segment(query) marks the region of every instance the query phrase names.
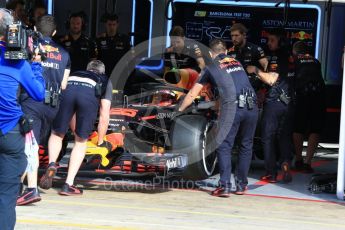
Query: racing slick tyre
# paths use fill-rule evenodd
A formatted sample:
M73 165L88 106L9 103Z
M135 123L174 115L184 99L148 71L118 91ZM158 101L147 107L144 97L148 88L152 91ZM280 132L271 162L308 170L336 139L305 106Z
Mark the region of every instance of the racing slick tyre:
M171 128L170 137L171 142L172 152L179 153L184 153L188 154L188 162L187 167L183 173L182 178L188 180L200 180L205 179L211 176L215 169L217 160L215 152L210 150L212 149L211 140L214 138L211 138L211 123L209 123L205 117L198 115L182 115L184 116L177 117Z

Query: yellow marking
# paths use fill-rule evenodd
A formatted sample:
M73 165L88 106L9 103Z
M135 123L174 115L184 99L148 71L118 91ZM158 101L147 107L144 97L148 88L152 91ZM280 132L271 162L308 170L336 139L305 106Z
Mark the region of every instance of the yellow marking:
M58 221L46 221L42 220L26 219L19 219L18 218L17 223L25 224L42 225L51 225L55 226L72 227L81 228L94 229L121 230L131 230L138 229L138 228L118 227L106 226L90 224L82 224L66 222Z
M195 215L224 217L242 219L246 219L259 220L265 222L284 222L302 224L315 225L331 227L335 227L345 229L345 225L341 224L324 223L311 221L295 220L278 218L274 217L275 218L260 217L244 215L224 214L220 213L208 212L190 211L184 210L176 210L172 209L156 208L132 207L125 205L112 205L108 204L90 203L72 202L52 200L44 200L48 203L63 204L73 206L84 206L103 207L120 209L139 210L144 211L167 212L170 214L174 213L193 214Z
M92 141L97 141L95 137L95 140L89 141L87 143L86 155L100 155L101 157L101 165L105 167L110 163L110 162L107 157L107 156L109 152L107 148L105 147L100 147Z

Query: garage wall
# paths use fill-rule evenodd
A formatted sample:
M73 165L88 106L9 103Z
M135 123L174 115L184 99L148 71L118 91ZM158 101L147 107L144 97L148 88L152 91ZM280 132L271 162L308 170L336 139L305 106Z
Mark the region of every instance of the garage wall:
M0 8L5 8L6 2L6 0L0 0Z

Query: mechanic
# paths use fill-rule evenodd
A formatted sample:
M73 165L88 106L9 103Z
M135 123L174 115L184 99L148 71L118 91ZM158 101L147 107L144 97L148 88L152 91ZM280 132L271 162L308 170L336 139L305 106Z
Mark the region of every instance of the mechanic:
M107 15L105 24L106 32L98 36L97 43L98 56L101 61L105 64L106 70L106 74L109 78L115 66L118 62L130 49L130 42L129 37L123 34L118 33L119 20L117 15Z
M70 16L68 22L69 30L69 34L63 37L60 41L64 48L69 52L71 60L71 73L79 70L85 70L89 61L97 58L97 52L96 43L83 34L83 30L85 30L86 26L85 17L83 12L78 12L80 13L75 13Z
M21 21L26 24L27 22L28 24L28 19L26 14L25 11L25 2L22 0L11 0L7 2L6 7L8 9L12 11L13 13L14 21Z
M218 39L214 39L210 42L211 56L214 61L203 70L198 81L188 93L182 103L178 110L178 114L186 109L192 103L206 83L211 83L213 87L218 87L220 102L220 112L217 136L216 135L217 151L220 175L219 187L210 194L220 197L229 197L231 190L231 152L236 135L239 134L240 142L239 164L235 173L236 190L236 194L241 195L245 193L248 182L247 177L252 156L252 148L255 129L258 117L258 111L255 93L241 64L236 60L226 55L226 43L222 40ZM277 74L263 73L258 69L257 74L267 83L272 84L277 80Z
M20 185L20 178L26 168L27 162L24 150L25 141L24 134L29 131L24 124L28 125L28 120L24 118L23 113L18 100L17 94L19 87L23 87L33 99L40 101L44 100L44 87L45 83L41 73L40 55L34 55L33 61L31 65L25 60L8 60L4 59L4 54L6 50L6 43L5 38L7 26L13 23L13 18L7 9L0 9L0 228L3 230L10 230L14 229L16 218L15 207ZM23 124L20 127L19 123Z
M171 42L171 46L166 49L165 56L165 66L170 68L179 69L185 69L189 68L193 69L199 73L205 66L205 62L201 51L199 46L195 43L190 40L185 38L185 34L184 29L180 26L174 26L169 33L170 38Z
M285 39L284 31L280 29L274 29L268 32L268 43L267 41L268 51L266 52L269 63L268 66L268 72L275 72L279 74L279 78L273 86L266 87L267 89L263 111L261 127L261 141L263 146L266 174L260 178L273 184L277 182L277 153L280 153L280 160L283 176L282 178L284 182L291 182L292 178L290 171L290 167L293 156L292 130L293 118L292 98L293 92L293 72L291 68L292 60L291 62L292 57L289 52ZM248 69L248 73L254 73L258 67L249 66Z
M309 54L307 45L302 42L296 42L293 46L293 54L295 58L295 67L296 81L295 85L296 95L296 102L295 123L293 137L295 147L296 157L295 166L297 170L301 170L306 173L313 173L313 169L311 166L311 162L319 142L320 134L322 130L326 113L325 90L325 84L322 75L320 62ZM302 155L304 135L307 135L308 139L308 144L305 162L304 164Z
M36 25L37 30L44 36L41 42L47 53L46 58L42 63L43 69L43 74L46 84L45 98L44 102L36 102L25 93L22 93L21 98L21 103L24 113L33 120L33 131L38 144L46 146L48 138L50 134L51 125L59 109L59 98L60 92L66 88L67 81L70 71L70 60L68 52L64 50L61 46L52 41L52 37L56 32L56 23L53 16L46 15L42 17L38 18ZM24 205L40 201L41 199L37 186L38 163L37 168L32 172L28 172L27 175L28 186L22 194L17 198L17 205ZM22 182L25 178L25 174L22 178ZM37 152L37 159L39 158Z
M267 69L268 61L266 57L262 48L247 41L247 34L248 30L242 23L236 23L231 26L230 30L230 34L233 45L228 51L228 55L234 58L239 61L245 69L249 65L255 66L259 68L264 71ZM258 79L255 74L248 74L251 83L255 90L257 91L262 87L262 83ZM262 97L258 99L263 100Z
M69 123L75 113L75 142L71 154L66 181L59 193L61 195L82 195L82 190L74 186L74 180L84 158L86 150L86 143L90 133L92 132L94 123L97 117L97 113L100 105L100 120L98 128L99 134L98 146L105 147L105 143L103 139L109 124L109 115L112 91L112 85L105 74L105 66L100 60L93 60L87 66L87 71L78 71L71 74L68 81L68 85L66 89L62 94L62 99L60 109L53 123L53 130L48 142L49 158L49 165L44 175L40 181L40 187L46 189L52 188L52 179L56 173L57 167L56 161L61 150L63 137L67 131Z
M46 15L47 11L46 6L43 4L37 3L31 11L31 13L29 21L30 24L28 25L30 29L34 29L34 25L35 26L38 19L38 18L43 16Z

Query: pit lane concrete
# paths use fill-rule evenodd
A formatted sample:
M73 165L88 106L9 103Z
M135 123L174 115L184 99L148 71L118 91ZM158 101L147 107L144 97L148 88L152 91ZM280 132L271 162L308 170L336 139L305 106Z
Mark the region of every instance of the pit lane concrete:
M47 191L41 190L42 201L29 206L17 207L17 230L90 229L180 229L191 229L195 230L204 229L290 229L309 229L313 230L324 229L345 229L344 219L345 213L345 202L337 200L335 194L311 194L307 188L312 175L294 172L294 181L290 184L269 184L263 183L258 179L264 172L263 161L253 161L249 177L249 192L243 196L232 195L229 199L213 197L208 194L217 184L219 174L204 181L195 183L184 183L182 190L180 181L167 181L160 179L145 179L141 180L116 178L104 180L78 178L77 184L86 188L83 196L64 197L57 194L63 180L55 180L53 189ZM331 151L319 150L313 162L316 173L331 173L335 171L337 163L337 152Z
M17 222L16 229L22 230L27 229L43 230L48 229L166 229L289 229L345 229L343 218L345 214L344 203L332 203L328 202L296 200L248 195L241 196L233 195L228 199L213 197L204 190L190 190L186 189L148 188L128 185L121 190L102 191L93 189L97 187L88 187L83 196L65 197L58 195L55 188L42 193L43 200L36 204L21 207L17 207Z

